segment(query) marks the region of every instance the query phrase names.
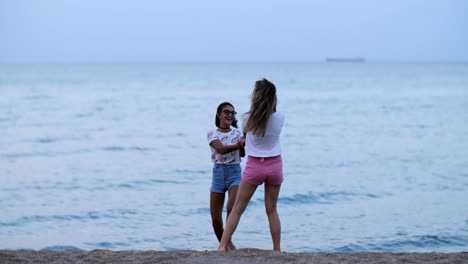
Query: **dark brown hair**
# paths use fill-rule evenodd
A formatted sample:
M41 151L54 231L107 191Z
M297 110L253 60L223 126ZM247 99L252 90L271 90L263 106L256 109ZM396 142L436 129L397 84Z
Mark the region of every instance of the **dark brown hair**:
M226 105L228 105L234 108L234 107L231 103L227 102L223 102L218 106L217 111L215 117L215 123L216 127L219 127L220 123L220 121L218 115L223 109ZM233 120L231 126L238 128L237 123L238 122L235 116L233 116Z

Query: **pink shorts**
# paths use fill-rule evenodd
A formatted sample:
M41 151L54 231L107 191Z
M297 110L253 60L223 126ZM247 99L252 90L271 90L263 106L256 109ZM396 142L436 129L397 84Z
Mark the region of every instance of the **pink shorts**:
M266 158L249 156L248 157L245 168L243 173L242 180L257 186L265 183L273 185L280 185L283 181L283 168L281 155L273 157L264 157Z

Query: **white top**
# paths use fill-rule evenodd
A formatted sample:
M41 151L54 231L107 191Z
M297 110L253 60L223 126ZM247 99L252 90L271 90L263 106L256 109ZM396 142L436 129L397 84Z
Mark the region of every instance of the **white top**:
M208 131L207 135L208 143L210 143L215 140L220 140L224 146L229 145L234 145L242 139L242 132L238 129L234 128L229 132L221 132L217 130L212 130ZM241 160L239 150L237 150L224 154L219 153L210 145L212 152L211 159L213 163L218 164L237 164L241 163Z
M272 157L280 155L282 151L280 141L280 136L282 127L284 123L285 117L283 113L279 112L273 113L268 122L266 132L264 137L260 136L254 135L250 132L247 133L245 146L246 154L250 156L259 157ZM242 124L243 130L250 115L247 113L242 116Z

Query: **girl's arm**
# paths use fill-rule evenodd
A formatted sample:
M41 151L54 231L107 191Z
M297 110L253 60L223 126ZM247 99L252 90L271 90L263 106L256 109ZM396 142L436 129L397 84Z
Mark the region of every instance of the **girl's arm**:
M243 149L243 147L241 141L238 142L234 145L223 145L221 141L219 140L213 140L210 144L217 152L221 154L225 154L239 149Z
M242 138L240 142L237 142L241 144L241 148L239 149L240 157L245 157L245 138L246 137Z

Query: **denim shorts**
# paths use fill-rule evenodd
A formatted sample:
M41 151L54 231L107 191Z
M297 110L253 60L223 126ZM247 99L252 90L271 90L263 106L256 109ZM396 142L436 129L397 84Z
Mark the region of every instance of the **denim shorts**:
M212 192L220 193L224 193L228 190L235 185L240 185L241 180L242 170L240 164L225 165L221 164L214 164L212 178L212 182L210 190Z

